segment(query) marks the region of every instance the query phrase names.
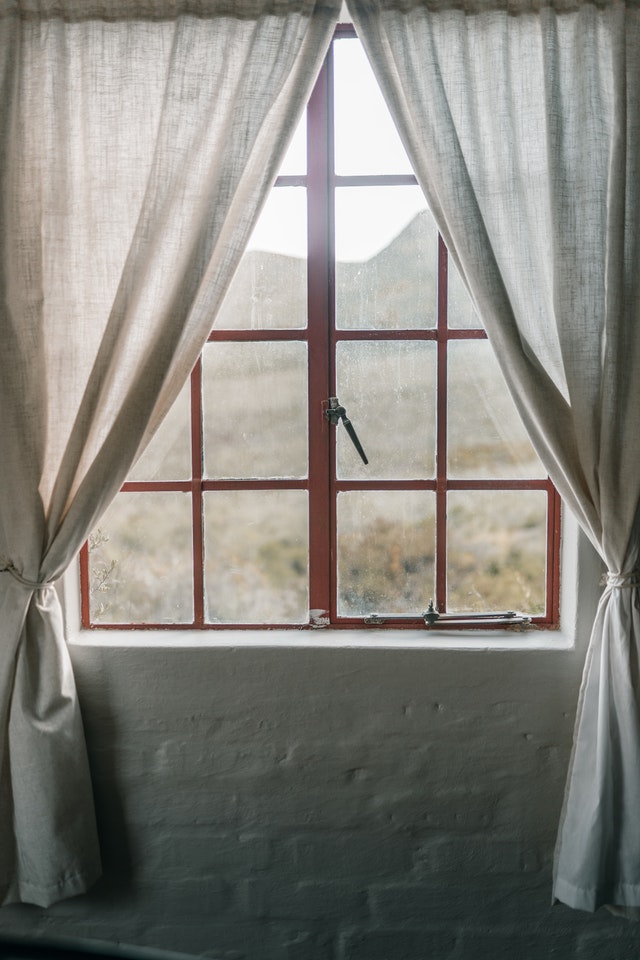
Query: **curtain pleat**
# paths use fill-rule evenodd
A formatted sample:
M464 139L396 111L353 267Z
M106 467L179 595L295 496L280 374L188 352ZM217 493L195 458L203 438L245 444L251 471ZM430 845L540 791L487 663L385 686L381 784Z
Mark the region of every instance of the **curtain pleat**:
M640 486L640 261L638 247L640 232L640 6L620 0L561 2L530 0L349 0L350 11L437 221L478 309L526 428L554 483L602 556L609 573L591 637L577 717L574 747L556 853L554 895L571 906L591 910L605 903L626 907L640 906L640 726L638 712L640 636L639 516Z
M0 837L0 902L26 901L42 905L83 892L100 874L100 857L81 720L54 583L73 558L181 389L204 343L326 51L339 7L327 2L271 0L126 0L0 0L0 497Z

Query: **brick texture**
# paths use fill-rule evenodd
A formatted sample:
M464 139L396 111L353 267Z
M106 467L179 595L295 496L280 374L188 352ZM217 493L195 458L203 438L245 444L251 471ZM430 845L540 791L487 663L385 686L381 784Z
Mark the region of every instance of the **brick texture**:
M566 705L575 702L580 662L570 654L313 648L290 647L154 649L72 647L94 779L106 874L89 894L48 908L8 907L0 911L0 932L109 940L183 952L214 960L551 960L635 960L640 955L637 927L602 910L593 916L551 904L551 862L571 738Z

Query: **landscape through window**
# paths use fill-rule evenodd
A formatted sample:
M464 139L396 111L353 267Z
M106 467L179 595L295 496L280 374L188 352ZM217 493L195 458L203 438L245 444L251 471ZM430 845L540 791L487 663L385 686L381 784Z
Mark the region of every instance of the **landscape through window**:
M394 626L422 626L430 601L440 613L457 614L521 611L541 625L558 621L559 500L523 429L482 326L433 220L354 31L340 27L301 123L192 377L81 554L82 609L84 626L271 627L364 626L376 615ZM369 463L364 462L339 415L331 419L331 397L354 427Z

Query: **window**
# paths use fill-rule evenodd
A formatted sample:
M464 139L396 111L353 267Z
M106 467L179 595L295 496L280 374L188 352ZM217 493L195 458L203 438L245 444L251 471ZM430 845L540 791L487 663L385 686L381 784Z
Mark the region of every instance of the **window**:
M418 186L359 43L351 29L339 28L299 129L191 380L81 554L82 613L84 626L163 625L185 627L429 625L433 614L484 617L493 612L521 611L540 624L555 624L558 616L559 500L519 421L486 338Z

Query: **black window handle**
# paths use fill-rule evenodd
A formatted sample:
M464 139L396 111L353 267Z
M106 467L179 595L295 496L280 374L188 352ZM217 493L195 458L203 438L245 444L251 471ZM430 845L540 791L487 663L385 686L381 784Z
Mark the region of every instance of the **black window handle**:
M324 412L324 417L332 424L336 426L341 419L349 436L361 458L364 464L368 464L368 460L351 421L347 417L345 407L341 405L337 397L330 397L328 401L329 406Z

